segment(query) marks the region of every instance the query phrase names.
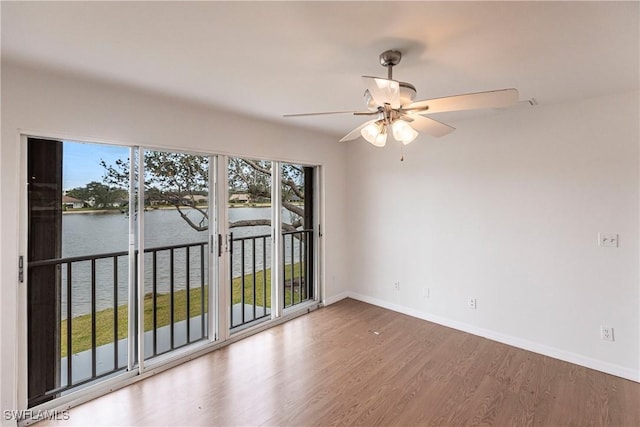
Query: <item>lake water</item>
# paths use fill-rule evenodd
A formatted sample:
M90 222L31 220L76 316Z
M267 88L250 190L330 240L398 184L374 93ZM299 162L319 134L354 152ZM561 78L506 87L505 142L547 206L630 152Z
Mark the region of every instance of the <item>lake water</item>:
M63 214L63 257L84 256L128 250L128 216L120 213L98 214L90 213ZM175 209L158 209L145 212L145 249L208 241L208 232L195 230L186 223ZM91 262L72 263L72 317L91 312ZM114 258L96 260L96 311L114 306ZM158 293L168 293L170 289L170 250L157 252L156 276ZM128 302L128 256L119 256L117 260L117 302L119 306ZM186 249L174 249L174 290L184 289L187 275ZM229 209L230 221L270 218L271 208L233 208ZM189 251L189 282L192 289L202 284L200 266L201 252L198 246ZM231 229L235 237L240 237L270 234L270 226L256 226ZM145 293L152 292L153 273L151 253L146 253L145 258ZM67 267L62 265L62 318L66 318L66 292ZM250 273L253 267L251 253L252 247L250 239L245 247L245 272ZM256 272L263 269L262 241L258 239L256 249ZM240 256L234 256L233 277L241 276L242 267ZM266 264L269 269L271 262L271 236L266 241ZM206 244L204 256L205 267L204 284L208 285L208 248ZM185 210L195 223L200 219L195 210ZM287 221L291 213L283 210L283 218ZM235 249L239 250L238 242Z

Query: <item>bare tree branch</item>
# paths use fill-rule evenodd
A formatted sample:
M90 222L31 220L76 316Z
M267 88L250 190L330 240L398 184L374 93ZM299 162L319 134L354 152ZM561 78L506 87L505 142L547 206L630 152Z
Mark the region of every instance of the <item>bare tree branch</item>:
M271 220L267 219L255 219L251 220L240 220L232 222L230 220L229 225L229 227L232 228L244 227L261 226L271 226Z
M304 192L300 189L298 185L290 179L285 179L287 180L282 180L282 184L288 186L300 199L304 200ZM266 169L262 167L253 160L244 159L242 160L255 170L266 175L271 176L271 170ZM304 171L297 167L293 166L292 167L302 173Z
M297 227L284 223L283 222L282 227L283 231L288 232L292 232L297 231Z
M204 226L195 224L180 208L180 206L176 205L176 208L182 219L186 221L191 227L197 231L206 231L208 228L208 226ZM201 223L202 225L202 220Z
M291 180L282 180L282 184L284 184L288 186L302 201L305 198L304 194L296 184Z
M245 159L241 159L250 166L257 171L267 175L271 177L271 170L270 170L263 168L255 162L256 161Z
M199 212L204 218L208 219L208 211L205 209L198 207L195 203L195 201L194 200L194 204L189 206L187 206Z
M245 184L248 186L251 185L251 182L248 177L241 173L237 174L236 173L236 178L241 180Z
M282 206L289 211L301 217L304 217L304 210L301 208L288 202L284 201L282 201Z

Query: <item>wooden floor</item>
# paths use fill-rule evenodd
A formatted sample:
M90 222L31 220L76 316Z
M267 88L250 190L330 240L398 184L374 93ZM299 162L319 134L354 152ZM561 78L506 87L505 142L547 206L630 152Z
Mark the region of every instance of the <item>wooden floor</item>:
M70 420L45 425L273 425L307 426L353 425L410 426L416 425L451 426L485 425L506 426L588 426L593 425L640 426L640 384L515 348L353 300L347 299L256 335L70 410Z

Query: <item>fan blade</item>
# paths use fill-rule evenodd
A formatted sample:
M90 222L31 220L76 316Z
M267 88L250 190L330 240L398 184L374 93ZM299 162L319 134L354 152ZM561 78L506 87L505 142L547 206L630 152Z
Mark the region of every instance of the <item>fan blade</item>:
M415 102L406 106L404 110L419 110L424 109L424 111L415 111L421 114L426 114L474 109L493 108L503 108L518 104L519 95L517 89L504 89L499 90L459 95Z
M378 106L382 106L386 103L390 104L393 109L401 108L399 92L399 81L391 80L380 78L367 76L363 76L363 80L372 97Z
M403 119L407 120L414 129L428 134L435 137L440 137L448 134L455 130L455 128L428 117L421 116L421 115L414 114L412 115L406 115Z
M320 112L310 113L288 114L284 114L283 117L296 117L309 116L322 115L343 114L361 114L360 112L352 111L336 111L334 112Z
M344 142L356 139L361 136L361 130L367 126L368 125L377 121L377 119L375 119L366 122L356 128L346 135L341 139L340 138L340 142Z

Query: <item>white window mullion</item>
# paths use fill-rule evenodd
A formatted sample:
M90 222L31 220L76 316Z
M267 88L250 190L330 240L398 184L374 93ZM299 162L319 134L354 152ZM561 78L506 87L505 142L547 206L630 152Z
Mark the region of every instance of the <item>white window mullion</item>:
M20 303L18 307L22 308L18 312L18 326L19 344L14 353L18 361L22 361L21 368L17 374L18 388L17 402L19 409L26 409L28 404L28 334L27 326L28 324L28 298L27 293L28 281L27 266L28 258L28 174L28 140L26 135L20 135L21 143L20 147L21 161L21 177L20 181L22 184L20 199L21 208L20 237L20 254L23 258L25 272L23 277L25 281L17 289Z
M145 331L144 318L145 282L144 247L144 204L145 200L144 159L144 148L140 147L138 151L138 220L138 264L137 275L138 279L137 298L137 303L138 311L137 315L138 333L137 337L138 357L138 370L141 375L144 371L144 361L145 357L144 340Z
M313 216L314 222L311 226L314 235L313 242L314 247L313 252L314 257L313 262L314 267L313 272L314 300L319 301L323 301L324 296L324 292L323 288L320 284L323 279L321 275L323 258L321 255L323 250L322 241L322 211L321 207L323 206L322 201L322 170L320 166L314 168L313 196L314 200L313 206L314 208Z
M219 290L220 282L219 277L220 263L218 237L220 233L219 224L219 214L218 207L220 198L218 184L219 181L218 172L220 168L218 164L219 156L209 156L209 196L208 204L209 224L209 234L208 239L209 243L208 260L209 269L208 276L208 281L209 285L207 318L208 338L211 343L220 337L219 328L220 321L218 316L219 310Z
M136 270L135 272L136 230L135 224L136 216L136 174L135 172L137 164L136 157L136 147L130 147L129 152L129 224L128 259L128 336L127 367L129 371L133 370L135 365L135 322L132 321L135 317L135 288Z
M217 293L216 305L212 305L215 309L215 316L217 319L217 324L218 340L225 341L229 336L230 319L231 313L230 308L230 301L232 297L230 290L231 285L228 281L230 276L229 253L231 246L230 238L227 237L229 233L228 200L228 156L218 156L216 175L217 175L216 195L217 207L216 205L218 222L217 233L212 241L216 243L213 254L218 266L217 271L217 289L211 289L210 294ZM220 245L221 252L219 257L217 245ZM211 298L210 303L215 302Z
M272 243L272 280L271 293L272 291L271 304L271 318L274 319L282 316L282 312L284 304L284 290L280 285L283 281L282 256L283 258L282 243L282 235L281 194L281 179L280 162L272 162L272 192L271 196L272 204Z

